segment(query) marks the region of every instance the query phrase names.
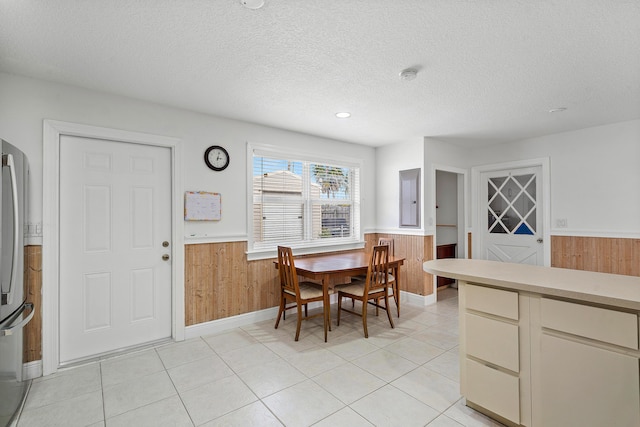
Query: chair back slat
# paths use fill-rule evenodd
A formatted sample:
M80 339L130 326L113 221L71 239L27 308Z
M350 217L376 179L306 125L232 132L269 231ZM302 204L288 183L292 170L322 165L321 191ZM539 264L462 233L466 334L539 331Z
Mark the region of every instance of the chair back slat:
M378 241L378 245L387 245L389 249L389 254L390 256L394 256L394 239L390 238L382 237L380 237Z
M368 268L365 293L369 293L373 291L382 290L388 286L388 260L389 246L385 245L377 245L373 249Z
M283 289L293 293L299 298L299 285L291 247L278 246L278 267L281 286Z

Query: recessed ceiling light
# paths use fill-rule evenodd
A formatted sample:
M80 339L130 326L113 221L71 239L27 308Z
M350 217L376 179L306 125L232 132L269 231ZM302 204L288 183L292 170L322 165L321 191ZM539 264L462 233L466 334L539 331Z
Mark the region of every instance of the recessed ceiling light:
M549 113L554 113L563 112L567 110L567 108L565 107L557 107L559 108L554 108L549 110Z
M338 118L349 118L351 115L351 113L347 112L339 112L334 115Z
M264 0L240 0L240 3L244 6L249 9L257 9L261 8L264 4Z

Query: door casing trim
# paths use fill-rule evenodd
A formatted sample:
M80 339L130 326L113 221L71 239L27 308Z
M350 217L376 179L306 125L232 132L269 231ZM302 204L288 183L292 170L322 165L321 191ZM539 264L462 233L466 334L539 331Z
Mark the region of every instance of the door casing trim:
M175 138L53 120L43 120L43 224L42 277L42 369L45 376L56 372L60 366L59 353L59 231L60 185L59 181L60 159L60 137L64 135L113 140L128 143L167 147L171 150L172 210L172 302L172 338L177 341L184 340L185 333L184 310L184 224L182 220L183 169L182 164L182 140Z
M533 167L541 167L541 181L543 210L542 214L543 236L543 258L544 266L550 267L551 263L551 232L550 228L551 224L550 213L550 157L545 157L485 165L472 167L472 212L474 212L473 231L474 238L472 244L472 250L473 254L481 254L483 245L483 234L480 226L482 223L481 215L485 215L484 208L480 203L479 197L481 193L480 182L481 174L486 172Z

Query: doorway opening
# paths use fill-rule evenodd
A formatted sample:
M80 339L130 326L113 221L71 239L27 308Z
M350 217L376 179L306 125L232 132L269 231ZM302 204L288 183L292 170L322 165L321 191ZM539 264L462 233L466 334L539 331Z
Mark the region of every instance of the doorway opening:
M467 251L465 236L466 232L465 221L465 183L466 171L447 167L437 167L435 171L435 229L435 259L452 258L465 258ZM436 276L434 280L434 286L437 302L457 296L457 281L449 278Z

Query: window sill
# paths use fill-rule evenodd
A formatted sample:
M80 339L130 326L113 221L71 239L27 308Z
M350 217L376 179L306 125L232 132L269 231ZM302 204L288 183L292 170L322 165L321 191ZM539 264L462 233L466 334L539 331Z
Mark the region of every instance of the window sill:
M291 246L295 255L320 254L324 253L348 250L361 249L365 247L365 241L351 241L349 242L328 244L313 246L301 246L297 247L293 245ZM277 249L275 248L263 249L248 251L246 253L248 261L277 258Z

